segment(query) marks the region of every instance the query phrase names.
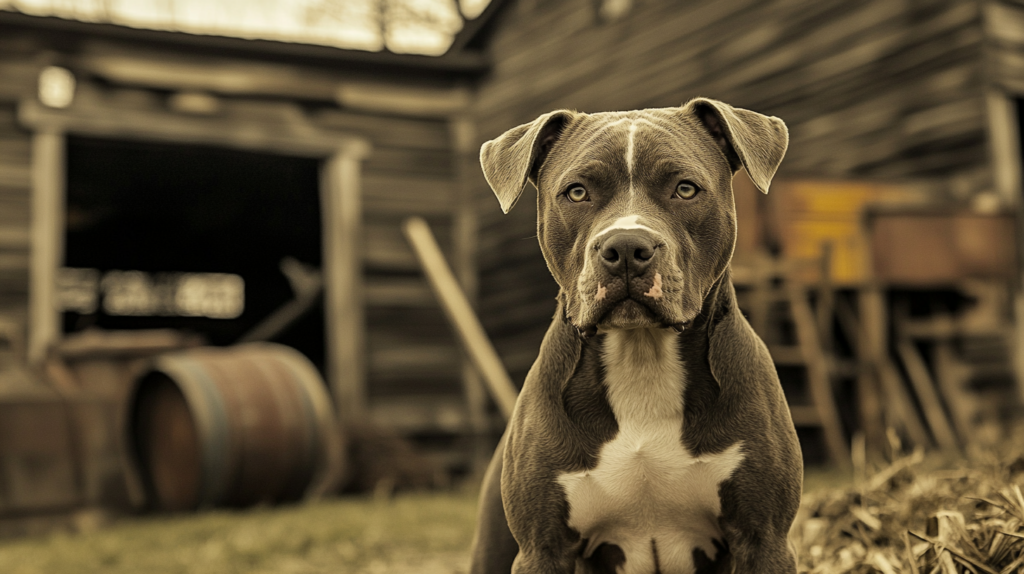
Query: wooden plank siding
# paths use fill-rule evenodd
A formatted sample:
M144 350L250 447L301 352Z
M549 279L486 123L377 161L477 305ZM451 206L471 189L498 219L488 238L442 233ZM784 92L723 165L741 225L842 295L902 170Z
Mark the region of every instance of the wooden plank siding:
M14 102L4 97L7 93L0 93L0 316L22 325L25 319L28 302L28 285L30 214L30 155L31 143L30 134L16 125ZM6 84L6 77L0 83Z
M307 125L323 133L362 137L373 146L361 172L363 220L360 253L363 260L366 310L367 393L370 403L397 395L431 395L461 401L462 357L453 336L422 275L414 255L400 230L401 221L414 214L428 218L450 261L456 254L452 227L460 204L451 119L444 114L356 109L339 103L341 86L374 84L392 87L395 92L461 89L450 73L412 75L309 63L289 63L273 58L227 56L195 50L93 37L86 33L64 42L30 31L4 30L0 37L0 315L10 312L23 318L27 308L31 180L31 133L18 124L18 103L35 98L38 73L46 65L56 64L72 70L78 81L75 106L84 103L102 115L158 117L172 127L168 142L189 144L187 123L209 120L250 127L259 137L291 125ZM204 114L176 108L173 96L184 92L200 94L216 104Z
M812 0L699 0L687 2L636 1L627 15L615 22L601 22L592 0L519 0L504 9L488 42L494 68L480 86L475 109L481 142L553 109L566 108L587 112L677 105L695 96L707 96L785 119L792 138L779 177L896 179L927 178L939 193L962 196L992 187L986 147L986 42L981 3L950 0L817 2ZM480 308L487 328L517 381L521 382L553 312L556 289L535 240L535 196L531 186L511 214L502 215L494 198L480 191ZM1015 46L991 57L992 66L1014 72L1002 74L1004 84L1024 83L1023 33L1011 23L1004 25L1001 40ZM1022 7L1003 1L1000 5L1017 16Z

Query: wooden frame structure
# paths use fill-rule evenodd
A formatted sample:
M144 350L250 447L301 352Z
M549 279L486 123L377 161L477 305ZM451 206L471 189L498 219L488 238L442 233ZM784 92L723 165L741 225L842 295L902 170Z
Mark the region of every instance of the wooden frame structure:
M340 415L348 417L361 417L366 403L364 332L361 256L361 215L360 163L371 152L369 142L359 137L329 133L293 117L280 124L234 122L212 117L186 117L168 112L118 109L87 93L66 110L51 109L34 100L22 101L18 109L19 122L34 133L32 148L32 214L30 268L30 291L27 352L30 362L40 363L61 337L55 278L64 256L65 146L67 134L217 146L321 159L320 198L323 232L322 245L326 312L328 379Z

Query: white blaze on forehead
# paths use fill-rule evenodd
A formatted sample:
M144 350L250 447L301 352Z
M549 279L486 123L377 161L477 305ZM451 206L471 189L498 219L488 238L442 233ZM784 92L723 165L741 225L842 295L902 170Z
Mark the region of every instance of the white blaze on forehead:
M578 144L579 147L586 147L592 144L597 139L604 136L605 132L626 122L632 122L627 118L620 118L620 119L601 124L592 131L587 138Z
M628 130L628 136L625 157L626 163L630 177L632 176L634 166L635 144L635 134L637 130L637 124L635 121L631 121Z
M635 160L634 161L635 151L635 135L637 128L637 121L631 121L628 130L627 144L625 154L625 158L629 180L629 190L631 205L635 194L635 190L633 182L633 175Z
M611 224L594 235L595 239L613 230L620 229L642 229L654 233L654 230L640 223L639 224L640 215L630 215L628 216L620 217Z

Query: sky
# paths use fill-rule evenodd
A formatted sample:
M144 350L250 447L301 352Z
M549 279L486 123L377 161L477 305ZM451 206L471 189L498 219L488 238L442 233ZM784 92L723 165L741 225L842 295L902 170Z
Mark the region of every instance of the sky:
M458 11L470 19L482 12L490 0L0 0L0 9L86 21L110 22L131 27L179 31L195 33L290 41L376 51L386 48L401 53L442 54L463 24ZM379 21L381 6L387 6L387 29L382 31Z

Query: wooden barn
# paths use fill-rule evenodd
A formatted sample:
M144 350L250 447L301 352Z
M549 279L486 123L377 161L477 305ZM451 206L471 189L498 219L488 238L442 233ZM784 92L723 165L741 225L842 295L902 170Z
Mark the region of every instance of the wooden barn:
M4 340L0 378L0 515L110 502L124 487L99 485L110 476L124 430L124 407L131 384L154 354L203 343L220 346L266 338L298 349L321 370L344 420L371 420L410 433L464 433L468 425L463 388L463 357L400 226L412 214L427 219L468 294L475 291L476 214L469 196L480 192L470 106L473 85L487 69L483 56L467 50L431 57L146 30L0 11L0 334Z
M430 57L126 28L0 11L0 339L0 513L8 515L107 503L119 436L127 391L153 354L192 346L269 339L297 348L320 369L342 417L373 420L408 433L478 435L500 431L501 417L483 404L481 392L400 228L406 216L428 220L515 382L523 381L554 311L556 287L542 261L529 196L505 217L476 166L479 144L552 109L606 110L675 106L698 94L784 118L790 129L791 145L771 194L761 198L741 176L736 179L740 232L734 272L752 322L768 338L781 373L793 369L793 417L824 445L816 458L848 461L849 435L862 431L869 447L884 443L887 425L912 442L953 449L992 433L992 423L1018 413L1016 317L1023 315L1018 261L1021 196L1020 100L1024 95L1024 8L1010 0L853 0L841 3L800 0L497 0L465 27L444 56Z
M846 432L862 428L879 443L883 425L904 417L880 413L879 399L856 394L875 385L887 405L915 402L889 400L899 376L929 386L970 361L948 345L1001 357L1003 394L993 400L1020 404L1006 377L1015 339L1008 290L1019 287L1017 220L1022 203L1019 107L1024 87L1024 8L1017 2L851 0L845 2L718 0L679 2L644 0L519 0L506 3L498 16L475 40L490 55L491 72L480 82L474 109L481 142L553 109L568 108L587 112L677 105L698 95L784 118L791 132L790 146L771 194L763 198L736 179L740 232L735 266L767 252L788 258L820 259L824 245L831 254L831 287L840 291L836 316L859 321L868 334L859 350L841 349L864 363L877 363L875 382L862 373L839 401L856 403ZM555 288L535 241L535 213L529 191L513 212L503 216L493 198L480 198L480 312L515 379L523 379L554 309ZM938 327L946 300L962 296L983 302L975 311L990 317L980 336L986 351L975 350L960 323ZM912 309L911 316L932 322L887 342L896 319L888 311L936 296L935 309ZM884 351L912 340L928 361L928 370L910 354L910 366L892 367ZM950 394L948 413L966 434L975 423L969 397ZM917 438L949 437L949 433L908 422ZM857 339L858 326L844 320L848 338ZM832 331L832 318L823 318L819 331ZM944 385L953 394L963 378Z

